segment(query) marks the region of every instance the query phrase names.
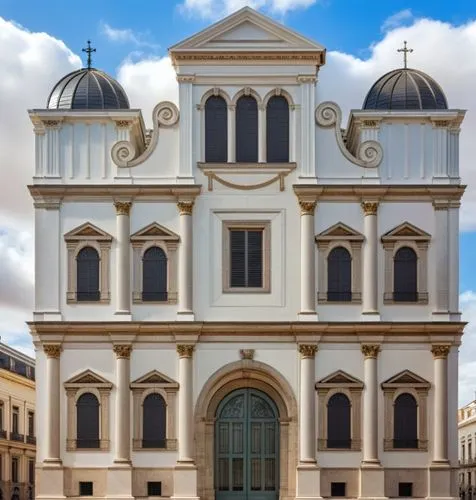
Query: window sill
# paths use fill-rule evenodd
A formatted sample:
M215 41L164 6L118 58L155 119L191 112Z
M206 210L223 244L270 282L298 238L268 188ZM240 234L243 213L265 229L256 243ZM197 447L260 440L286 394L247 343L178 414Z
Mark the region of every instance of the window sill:
M428 452L428 440L418 440L418 448L395 448L393 445L393 440L384 440L384 452Z
M228 170L256 170L260 171L265 170L279 170L290 171L295 169L298 163L294 162L220 162L197 162L198 168L204 171L207 170L219 170L223 169Z
M177 439L172 438L168 438L166 441L166 446L161 448L152 448L142 447L142 439L133 439L132 451L137 452L150 452L148 451L156 452L160 451L161 452L173 452L177 451Z
M413 305L417 306L422 305L428 305L429 299L428 293L424 292L425 293L418 293L416 301L395 301L393 297L393 293L388 293L384 293L383 301L384 305L397 305L409 306Z
M241 288L227 288L223 290L223 293L228 294L267 294L271 293L271 290L267 288L250 288L245 287Z
M336 301L328 300L327 296L327 292L318 292L317 296L317 300L318 304L335 305L347 305L362 304L362 298L360 292L353 292L351 296L351 300L341 301Z
M318 451L341 452L361 452L361 440L356 439L352 439L350 447L346 448L333 448L327 447L327 439L318 439Z

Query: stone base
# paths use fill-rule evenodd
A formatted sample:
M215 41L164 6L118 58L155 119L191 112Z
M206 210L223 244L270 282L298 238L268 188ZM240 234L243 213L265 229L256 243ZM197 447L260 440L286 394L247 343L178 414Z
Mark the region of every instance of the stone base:
M178 311L176 317L176 321L185 322L193 322L195 321L195 317L193 312L184 311L182 312Z
M106 489L107 493L106 498L111 500L120 499L132 499L132 469L129 463L122 463L115 466L108 468L107 475L107 484Z
M318 321L318 317L317 313L311 313L313 312L308 313L306 312L302 312L298 314L298 321L307 322L316 322Z
M373 464L362 464L360 475L360 487L359 498L374 499L372 500L385 498L385 476L384 469L377 463Z
M177 464L174 470L174 492L171 499L178 500L198 500L199 498L197 494L197 469L195 465L191 464Z
M296 500L318 499L322 498L320 494L320 470L316 464L307 464L305 465L299 465L296 471L297 475L296 480Z
M132 314L128 311L116 311L113 318L112 319L113 321L128 322L132 321Z
M381 321L380 315L379 312L363 312L361 315L361 321L364 322L377 322Z
M58 321L62 321L62 314L59 312L52 311L50 312L34 312L33 315L33 321L51 321L49 322Z
M45 461L38 472L39 480L36 486L35 498L43 500L56 500L65 498L64 491L64 469L59 461L49 463Z
M428 474L428 498L443 500L453 499L454 497L451 490L452 477L452 472L448 463L443 463L439 464L432 464L429 469Z

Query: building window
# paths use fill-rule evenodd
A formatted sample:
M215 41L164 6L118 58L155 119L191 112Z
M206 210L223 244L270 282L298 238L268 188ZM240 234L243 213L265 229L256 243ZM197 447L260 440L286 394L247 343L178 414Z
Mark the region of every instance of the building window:
M133 450L138 451L144 449L175 450L177 446L175 427L176 407L176 396L178 389L178 383L158 371L154 370L139 378L130 385L133 392Z
M409 449L418 448L418 426L417 403L415 399L411 394L403 393L398 396L394 403L394 448L407 448Z
M328 256L327 273L328 286L327 287L327 302L350 302L352 298L351 283L351 256L348 250L340 246L332 249Z
M406 303L428 304L427 277L427 256L429 243L431 238L429 234L407 222L405 222L387 233L381 237L385 253L384 303L389 304L406 302Z
M177 250L180 237L165 227L154 222L130 236L133 249L133 303L148 303L152 302L170 304L177 302Z
M86 482L80 481L79 484L79 496L93 496L93 482Z
M318 447L319 451L332 450L350 450L357 451L361 449L361 398L364 385L361 381L340 370L329 375L316 383L316 387L318 394L318 420L319 434Z
M282 163L289 162L289 107L287 99L282 96L275 96L270 98L267 104L266 111L267 160L270 163Z
M147 482L147 495L150 496L159 496L159 498L162 494L162 482L158 481L153 481L155 482Z
M167 301L167 257L164 251L158 247L154 246L147 249L143 257L143 261L142 270L143 274L142 279L143 286L142 293L142 302L158 302Z
M472 443L470 440L468 443L468 459L471 460L472 458Z
M331 482L331 497L345 497L346 495L346 483L344 482Z
M412 450L417 451L427 451L428 447L427 410L427 400L430 383L408 370L404 370L382 384L384 395L384 451Z
M258 160L258 107L256 99L252 96L242 95L238 100L236 106L236 162L256 163Z
M151 393L144 399L143 406L143 437L142 448L166 448L166 406L164 398L159 393Z
M0 401L0 432L4 430L5 430L4 423L4 405L3 401ZM0 438L5 437L5 436L0 434Z
M413 483L409 482L399 482L398 491L398 496L401 497L412 497L413 495Z
M19 457L12 457L11 462L11 479L13 483L18 483L19 481Z
M109 401L112 384L104 378L90 370L86 370L64 383L67 397L67 441L66 445L67 451L73 451L79 448L84 449L107 451L109 447Z
M465 460L465 444L462 444L461 448L461 452L462 456L461 456L463 463Z
M18 435L19 433L19 407L13 405L12 410L12 433Z
M28 462L28 480L29 484L34 484L35 482L35 460L33 459L29 459Z
M68 257L67 303L86 302L95 302L106 303L110 301L109 280L109 258L112 236L90 223L85 223L69 232L64 237L67 247Z
M227 162L227 137L228 133L227 112L227 104L224 97L212 95L207 100L205 106L205 162L212 163L218 163Z
M34 412L30 411L28 413L28 436L30 437L34 437L35 435L35 416Z
M348 302L361 303L361 253L364 236L343 223L338 223L317 235L315 239L318 247L318 303Z

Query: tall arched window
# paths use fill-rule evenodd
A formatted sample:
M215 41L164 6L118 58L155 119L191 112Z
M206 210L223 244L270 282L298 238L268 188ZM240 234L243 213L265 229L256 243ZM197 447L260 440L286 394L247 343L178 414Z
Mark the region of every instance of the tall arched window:
M84 393L79 398L76 405L77 407L77 448L99 448L100 444L99 429L99 403L97 397L91 393Z
M417 256L415 251L409 247L401 247L396 253L394 259L394 301L399 302L416 302L418 299L417 276Z
M250 162L254 163L258 161L258 107L255 98L251 96L243 96L238 99L236 107L236 162Z
M327 436L327 448L341 448L346 449L351 447L351 407L350 402L346 395L342 393L336 393L329 399L327 407L327 425L328 429Z
M352 297L351 282L351 256L347 249L343 247L335 247L329 254L327 259L328 273L327 301L351 301Z
M154 246L145 251L143 258L143 280L142 301L167 301L167 257L165 253L161 248Z
M142 448L166 448L166 405L162 396L157 393L152 393L146 397L143 403L143 439Z
M223 162L227 162L227 105L225 100L220 96L210 96L207 100L205 106L205 162L213 162L218 163Z
M281 96L274 96L268 100L266 114L267 156L267 162L289 162L289 107L287 99Z
M99 256L97 251L92 247L87 246L80 250L77 256L77 301L100 301L99 280Z
M394 448L418 448L418 440L417 403L414 397L408 393L403 393L397 397L394 403Z

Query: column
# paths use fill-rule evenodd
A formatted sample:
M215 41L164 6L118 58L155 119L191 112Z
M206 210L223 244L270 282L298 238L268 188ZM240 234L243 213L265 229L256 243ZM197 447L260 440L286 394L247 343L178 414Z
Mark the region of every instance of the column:
M363 444L362 465L379 465L378 450L378 388L377 365L377 357L380 350L380 345L362 345L361 350L364 356L364 382L365 388L363 396Z
M266 163L266 107L260 104L258 107L258 163Z
M365 315L374 315L374 320L378 320L378 248L377 217L378 203L374 201L365 201L361 203L364 214L364 232L365 240L363 252L363 275L362 314ZM367 316L366 319L371 319Z
M447 315L449 311L449 278L450 274L449 265L449 204L448 200L435 200L433 203L435 214L435 233L433 241L435 248L436 261L435 268L436 280L435 280L434 309L433 314L437 316L437 320L448 320L441 315Z
M448 425L448 371L447 360L450 350L450 346L446 345L434 345L431 350L434 360L434 403L433 420L434 424L433 441L433 464L448 464L448 435L447 431Z
M301 168L300 177L307 178L316 178L315 137L315 119L314 115L315 107L315 87L316 79L315 75L301 75L297 77L301 87L301 128L300 132L301 152Z
M299 417L300 439L299 443L300 459L301 464L316 464L316 430L315 407L315 355L318 349L317 345L299 345L299 351L301 356L300 365L300 406Z
M130 448L130 361L130 357L132 349L132 345L114 345L113 350L116 355L116 390L115 423L115 454L114 463L127 465L131 465Z
M190 200L185 201L179 201L177 204L180 215L180 233L181 243L179 249L179 256L178 279L179 283L178 294L178 314L184 316L188 315L190 320L193 320L193 246L192 215L194 202Z
M227 163L235 163L236 161L236 113L236 105L232 104L228 105L227 126Z
M177 79L179 83L179 94L180 110L179 133L180 146L179 159L179 172L178 177L181 178L193 179L192 161L193 157L193 98L192 87L195 79L194 75L178 75Z
M193 418L193 357L194 345L177 345L177 352L179 356L179 388L178 407L179 418L178 441L178 462L183 463L193 463L193 437L194 433Z
M47 424L45 428L45 457L44 462L54 464L61 465L60 452L60 379L60 362L61 346L57 344L47 344L42 347L46 355L46 394L43 396L47 399L45 405L46 411L45 420Z
M449 269L449 313L452 315L450 319L460 321L459 304L459 217L460 201L451 201L449 205L448 213L449 259L448 263Z
M130 287L130 210L132 204L129 202L115 202L114 205L116 209L116 237L117 241L116 262L116 314L130 314L130 298L131 294Z
M317 320L316 305L315 266L315 251L314 228L314 214L316 205L316 201L311 201L299 200L301 212L301 272L301 309L299 315L300 319Z

